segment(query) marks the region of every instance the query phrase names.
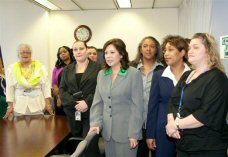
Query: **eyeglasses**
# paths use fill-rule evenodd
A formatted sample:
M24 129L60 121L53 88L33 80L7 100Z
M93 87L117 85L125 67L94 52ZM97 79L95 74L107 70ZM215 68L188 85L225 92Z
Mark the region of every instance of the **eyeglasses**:
M31 54L31 52L29 51L23 51L18 54L24 55L22 54Z

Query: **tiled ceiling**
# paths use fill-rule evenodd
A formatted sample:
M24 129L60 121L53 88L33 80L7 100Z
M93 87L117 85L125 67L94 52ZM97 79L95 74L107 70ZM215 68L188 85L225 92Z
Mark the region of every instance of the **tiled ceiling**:
M119 9L116 0L49 0L49 1L57 6L63 11L72 10L76 11L85 10L115 10ZM131 0L133 10L134 9L144 9L163 8L178 8L182 2L184 0ZM36 4L38 4L33 0L28 0L30 1Z

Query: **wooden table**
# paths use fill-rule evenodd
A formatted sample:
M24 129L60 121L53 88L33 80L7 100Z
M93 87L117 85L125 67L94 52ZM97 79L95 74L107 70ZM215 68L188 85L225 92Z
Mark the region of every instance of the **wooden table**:
M70 129L66 117L62 116L22 116L20 117L16 117L12 120L0 120L0 157L44 157L49 153L70 134Z

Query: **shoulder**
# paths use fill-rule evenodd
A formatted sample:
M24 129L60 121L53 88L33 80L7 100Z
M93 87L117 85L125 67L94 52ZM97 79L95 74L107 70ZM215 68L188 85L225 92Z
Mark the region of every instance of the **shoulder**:
M127 69L129 74L134 74L135 75L139 74L141 77L141 74L139 70L131 66L130 65L128 69Z
M156 76L159 75L161 76L165 69L166 68L162 68L162 69L154 71L153 74L154 75Z
M222 81L220 82L226 81L227 83L228 79L225 73L220 70L216 68L213 69L209 70L207 73L207 79L209 80L213 80Z
M162 64L160 64L156 66L154 70L154 71L158 71L166 69L164 68L166 67Z
M100 70L101 68L101 64L97 62L95 62L91 60L89 61L90 63L88 64L91 64L93 68L98 69Z
M137 68L138 63L136 61L132 61L128 64L131 66L135 68Z
M64 69L65 70L70 70L74 68L75 68L75 62L74 62L70 64L65 66Z

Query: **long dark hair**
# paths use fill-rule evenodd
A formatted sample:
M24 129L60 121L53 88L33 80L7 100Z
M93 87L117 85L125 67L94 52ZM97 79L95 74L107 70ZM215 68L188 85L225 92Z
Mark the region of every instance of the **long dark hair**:
M61 60L60 55L60 49L63 48L64 48L69 52L71 63L75 61L75 57L74 59L72 48L71 50L70 48L66 46L62 46L60 47L59 48L57 54L57 60L55 65L58 69L59 68L66 66L66 64Z
M107 46L112 45L116 48L120 55L122 55L122 57L120 61L121 65L121 68L125 69L125 70L129 68L129 61L128 52L126 50L126 46L124 42L121 39L117 38L113 38L115 39L111 39L105 43L103 47L104 54L103 56L105 60L105 48L106 50ZM104 69L106 69L110 68L110 67L105 61L104 65Z

